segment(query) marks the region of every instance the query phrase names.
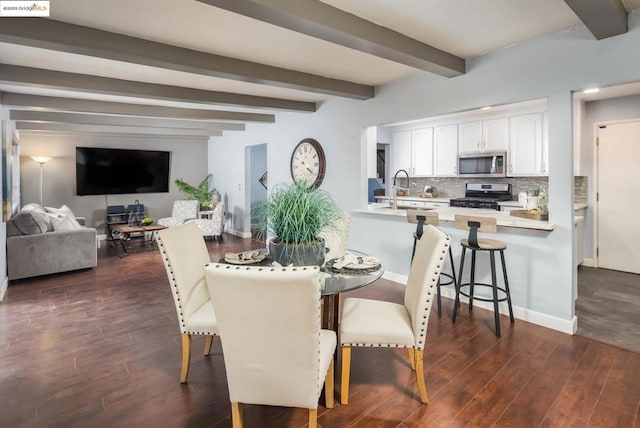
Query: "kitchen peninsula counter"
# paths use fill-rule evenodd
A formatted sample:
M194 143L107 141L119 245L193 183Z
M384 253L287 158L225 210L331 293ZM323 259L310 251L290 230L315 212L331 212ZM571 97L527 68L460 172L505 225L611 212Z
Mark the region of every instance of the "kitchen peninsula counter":
M439 220L445 222L455 222L455 215L480 216L496 218L498 226L546 231L552 231L555 226L547 221L533 220L519 217L511 216L509 212L486 209L454 207L447 206L430 209L430 211L438 212ZM355 212L374 215L387 216L406 218L406 209L392 209L386 204L370 204L367 209L357 210Z
M505 254L515 318L571 334L576 330L575 317L566 313L565 308L549 297L557 288L558 259L553 249L559 246L572 247L571 231L551 223L512 216L506 211L498 211L486 209L438 206L433 209L439 216L439 228L451 236L453 257L457 274L460 264L461 250L460 241L468 237L468 231L456 229L454 219L456 214L497 218L498 233L481 233L482 237L497 239L506 243L507 247ZM376 203L362 209L351 211L348 248L363 249L368 253L380 258L385 268L384 278L405 284L411 263L411 253L416 225L408 222L406 218L407 210L403 209L392 210L386 203ZM483 260L477 264L476 281L483 283L492 283L488 260ZM454 286L443 286L442 297L455 298ZM451 272L448 258L445 262L444 272ZM465 263L465 278L468 278L470 263ZM500 303L500 312L506 313L506 304ZM479 301L477 306L492 308ZM445 311L443 318L451 315ZM570 294L572 289L566 289L566 293ZM516 330L519 324L516 320Z

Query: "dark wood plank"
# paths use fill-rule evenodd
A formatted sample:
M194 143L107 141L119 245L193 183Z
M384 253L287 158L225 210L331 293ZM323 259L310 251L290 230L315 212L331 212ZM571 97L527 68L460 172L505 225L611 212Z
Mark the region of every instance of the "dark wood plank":
M117 248L102 245L97 268L11 282L6 299L0 305L0 427L111 427L116 426L231 427L230 408L221 342L215 339L210 357L203 357L204 337L194 337L189 383L181 386L178 381L181 357L179 328L163 264L157 252L136 253L121 259ZM424 371L430 402L426 406L419 402L415 376L409 367L406 349L353 348L350 405L326 409L320 401L319 424L326 427L550 426L611 426L640 428L638 410L640 403L640 355L588 339L573 337L518 320L512 328L505 317L502 339L493 335L493 313L476 308L470 315L464 306L456 324L451 324L452 301L443 299L443 316L430 315L425 353ZM306 427L309 415L305 409L244 405L246 427ZM405 286L381 279L374 284L345 295L402 302ZM219 260L227 251L242 251L262 247L262 242L225 235L224 242L206 241L212 260ZM339 380L340 363L335 369Z

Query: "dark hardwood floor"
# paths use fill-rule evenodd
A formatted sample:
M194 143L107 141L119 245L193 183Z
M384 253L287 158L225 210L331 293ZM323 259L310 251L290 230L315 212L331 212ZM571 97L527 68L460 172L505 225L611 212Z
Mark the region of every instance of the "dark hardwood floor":
M576 314L578 318L578 334L586 336L636 352L640 352L640 275L601 268L596 268L580 266L578 272L578 298L576 302Z
M215 340L211 356L203 357L204 338L195 338L188 385L178 383L181 354L175 310L162 262L157 252L138 253L120 259L115 250L103 244L96 269L12 282L5 300L0 305L0 427L231 427L229 402L220 340ZM430 404L420 405L415 378L408 364L406 349L353 349L350 404L329 409L319 406L319 423L324 427L587 427L640 427L640 355L582 337L573 337L517 320L513 327L504 327L501 340L494 337L492 313L475 308L471 317L464 306L455 325L448 319L453 305L445 298L441 320L433 312L429 325L424 367ZM245 427L301 427L307 424L307 410L259 406L244 406ZM373 285L348 294L402 302L403 286L381 279ZM214 261L226 251L251 249L261 245L256 241L242 240L226 235L224 243L207 242Z

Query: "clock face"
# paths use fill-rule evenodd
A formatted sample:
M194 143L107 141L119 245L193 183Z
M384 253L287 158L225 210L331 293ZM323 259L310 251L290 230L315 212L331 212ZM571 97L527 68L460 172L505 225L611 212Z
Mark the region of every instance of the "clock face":
M291 161L291 174L294 181L306 182L309 187L318 187L323 181L325 170L325 157L324 152L320 144L316 140L309 138L305 138L297 145L292 154Z

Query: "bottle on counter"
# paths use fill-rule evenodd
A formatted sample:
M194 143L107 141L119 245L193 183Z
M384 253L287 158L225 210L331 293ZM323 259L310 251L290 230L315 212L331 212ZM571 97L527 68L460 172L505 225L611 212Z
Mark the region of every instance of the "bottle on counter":
M538 195L538 210L540 214L547 214L548 212L548 198L545 187L540 187Z

